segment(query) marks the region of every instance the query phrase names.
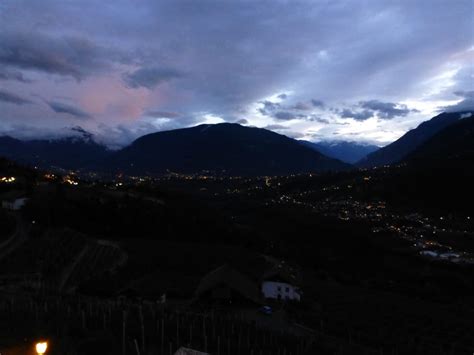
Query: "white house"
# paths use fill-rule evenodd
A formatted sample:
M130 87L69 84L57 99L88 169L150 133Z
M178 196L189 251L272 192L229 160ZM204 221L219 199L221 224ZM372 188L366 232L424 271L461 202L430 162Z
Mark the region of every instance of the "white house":
M19 198L14 200L8 201L2 201L2 206L3 208L16 211L19 210L26 204L27 198Z
M262 281L262 292L265 298L283 300L301 301L301 297L299 289L293 285L284 282L270 281Z
M0 200L2 200L2 208L3 208L15 211L20 210L26 203L28 199L28 198L24 197L24 194L20 192L16 191L11 191L11 192L4 194L0 196Z
M301 301L301 293L300 289L296 285L296 276L287 273L280 270L272 270L265 274L262 280L261 286L261 290L264 298L269 299L293 301Z

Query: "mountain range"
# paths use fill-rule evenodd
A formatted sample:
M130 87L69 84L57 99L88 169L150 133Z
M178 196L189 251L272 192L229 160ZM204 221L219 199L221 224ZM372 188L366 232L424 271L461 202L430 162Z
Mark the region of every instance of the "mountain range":
M385 197L395 202L401 207L412 206L420 206L435 213L442 211L446 213L454 213L461 212L468 216L472 214L472 201L470 197L474 195L474 117L467 117L457 121L432 136L410 153L401 161L400 168L391 170L382 183L385 190Z
M25 141L6 136L0 137L0 155L26 165L31 165L46 168L80 169L89 165L93 162L103 159L110 154L106 147L97 143L90 138L84 137L68 137L59 139L43 140L29 140Z
M337 159L347 163L353 164L363 158L367 155L379 149L379 147L375 145L360 143L356 142L342 141L331 141L311 142L302 140L301 143L329 157Z
M132 175L160 175L170 173L194 174L199 173L252 176L259 175L282 175L304 173L347 170L352 167L349 163L356 161L365 153L370 153L355 164L359 167L371 167L403 162L424 161L442 159L446 161L455 157L464 157L472 152L472 120L473 112L458 112L454 113L443 113L421 124L388 146L375 150L377 147L351 142L327 142L315 143L295 140L268 130L228 123L210 125L206 124L193 127L153 133L141 137L122 149L113 152L97 142L91 134L79 128L75 128L72 136L59 139L37 140L21 140L6 136L0 137L0 155L26 165L38 166L44 168L57 168L101 172L110 174L121 173Z
M91 135L83 131L77 136L53 140L33 140L23 141L8 136L0 137L0 155L22 163L46 168L57 167L68 169L79 169L111 173L121 173L141 175L159 175L171 172L180 173L210 173L228 175L282 175L300 173L347 170L351 166L338 160L330 158L312 149L302 146L298 141L264 129L242 126L237 124L223 123L212 125L202 125L194 127L154 133L140 137L128 146L117 151L111 151L94 141Z
M191 173L207 171L211 173L229 175L280 175L349 169L349 165L301 145L298 141L265 129L242 126L238 124L222 123L213 125L206 124L194 127L154 133L139 138L130 145L112 155L99 167L108 171L119 171L131 174L162 174L168 172Z
M470 162L472 167L474 160L474 114L452 124L434 135L419 146L403 160L407 162L434 162L446 164L450 161L462 161Z
M356 166L363 167L370 167L388 165L402 161L406 157L424 143L440 131L466 117L470 117L473 113L469 111L464 112L442 113L429 120L424 122L414 129L410 130L400 138L394 142L374 152L369 154L358 162Z

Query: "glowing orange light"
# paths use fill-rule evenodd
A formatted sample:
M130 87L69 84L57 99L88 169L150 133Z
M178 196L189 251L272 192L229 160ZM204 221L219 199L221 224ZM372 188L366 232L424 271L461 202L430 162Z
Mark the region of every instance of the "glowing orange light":
M36 350L37 354L45 354L48 346L47 342L40 342L36 344Z

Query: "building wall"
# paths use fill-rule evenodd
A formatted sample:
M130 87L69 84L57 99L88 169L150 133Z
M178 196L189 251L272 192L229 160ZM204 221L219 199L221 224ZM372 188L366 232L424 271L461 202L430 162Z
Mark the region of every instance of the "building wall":
M6 209L13 210L19 210L23 207L26 202L26 199L24 198L20 198L22 199L17 199L13 201L2 201L2 207Z
M291 300L300 301L300 295L297 288L292 285L283 282L269 281L264 281L262 284L262 292L265 298L279 299L286 300L284 299Z
M20 198L13 201L2 201L2 207L6 209L15 210L19 210L26 204L27 198Z
M19 198L14 201L13 209L15 210L19 210L26 204L27 198Z

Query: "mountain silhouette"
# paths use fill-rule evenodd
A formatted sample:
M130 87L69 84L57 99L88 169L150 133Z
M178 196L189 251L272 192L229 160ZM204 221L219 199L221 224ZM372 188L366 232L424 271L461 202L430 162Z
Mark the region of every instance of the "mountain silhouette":
M264 129L242 126L238 124L224 123L212 125L206 124L194 127L154 133L139 138L130 145L112 155L97 167L110 171L141 175L146 174L161 174L169 172L186 173L200 173L205 172L228 175L279 175L340 170L348 169L350 166L338 160L330 158L303 145L293 139Z
M445 113L440 114L429 120L422 123L416 128L411 130L394 142L374 152L369 154L358 162L357 165L361 167L370 167L387 165L399 162L415 150L426 141L445 128L459 121L463 117L472 113L468 112Z

